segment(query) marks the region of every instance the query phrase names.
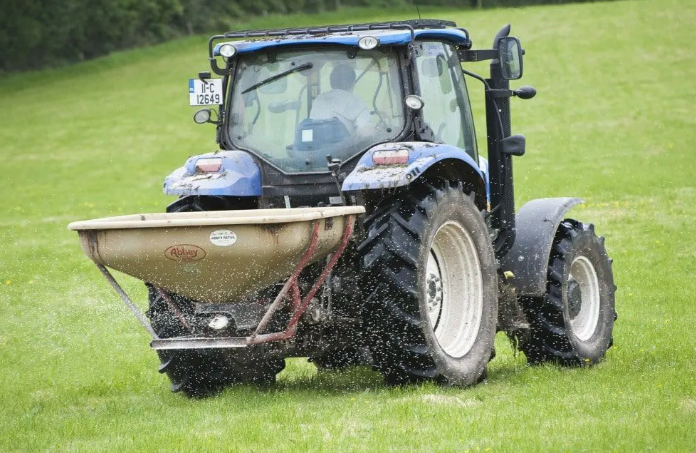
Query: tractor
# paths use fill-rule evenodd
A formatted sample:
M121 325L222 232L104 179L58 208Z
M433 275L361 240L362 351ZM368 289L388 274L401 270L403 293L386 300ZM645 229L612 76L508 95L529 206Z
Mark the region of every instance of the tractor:
M108 219L70 226L82 237L83 247L147 329L174 390L193 396L211 394L233 383L273 384L288 357L306 357L321 370L369 365L393 385L431 381L468 387L486 379L497 331L504 331L532 364L552 362L567 366L587 366L602 360L613 341L612 330L616 318L612 261L594 227L566 216L581 198L534 199L515 211L513 159L526 154L525 136L512 134L510 98L531 99L537 93L531 86L510 89L510 81L522 78L524 49L507 25L498 32L491 48L473 49L469 31L447 20L419 20L279 29L235 31L211 37L208 46L210 68L189 81L189 104L203 107L194 114L196 124L214 124L218 149L191 157L164 180L164 193L177 197L163 213ZM142 314L105 268L105 264L145 280L149 294L149 310ZM480 156L467 84L480 82L485 93L487 158ZM153 235L127 240L115 247L113 262L105 258L110 243L100 234L144 230ZM476 62L489 62L490 72L484 77L471 71ZM146 254L141 251L161 238L163 242ZM117 230L106 226L110 219L121 219ZM289 242L302 243L290 251Z

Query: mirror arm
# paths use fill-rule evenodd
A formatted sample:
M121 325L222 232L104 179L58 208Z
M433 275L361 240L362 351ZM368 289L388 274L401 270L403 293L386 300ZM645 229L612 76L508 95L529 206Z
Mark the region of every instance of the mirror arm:
M475 79L481 81L484 86L486 91L490 91L491 89L487 81L482 77L477 74L474 73L462 68L462 72L466 75L467 75Z
M470 50L458 49L458 55L460 62L470 62L485 61L494 59L498 57L498 51L494 49L478 50Z
M510 90L502 89L488 89L487 92L492 98L496 99L505 98L509 98L515 96L515 95L514 91Z
M484 85L484 89L486 96L490 96L491 100L495 105L495 110L501 138L505 136L505 132L501 116L500 117L499 109L495 101L496 98L504 98L512 96L506 94L502 95L495 95L496 92L510 92L510 90L494 89L491 88L490 85L486 79L474 73L469 71L462 68L462 72L466 75L470 76L478 80Z
M508 36L511 30L511 24L507 24L499 30L494 38L493 42L493 46L497 52L498 49L498 43L500 39Z
M216 58L209 58L210 63L212 71L216 74L219 75L224 76L222 75L227 75L226 71L218 66L218 62L217 62Z

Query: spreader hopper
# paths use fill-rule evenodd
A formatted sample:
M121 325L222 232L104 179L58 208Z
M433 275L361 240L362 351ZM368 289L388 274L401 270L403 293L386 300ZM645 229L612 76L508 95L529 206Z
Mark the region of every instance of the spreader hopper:
M289 277L302 264L306 265L326 257L340 246L348 225L348 216L364 213L364 208L360 206L342 207L330 207L174 213L140 214L106 218L70 223L69 228L78 232L84 253L96 263L122 272L169 291L203 303L217 303L241 300L252 293Z

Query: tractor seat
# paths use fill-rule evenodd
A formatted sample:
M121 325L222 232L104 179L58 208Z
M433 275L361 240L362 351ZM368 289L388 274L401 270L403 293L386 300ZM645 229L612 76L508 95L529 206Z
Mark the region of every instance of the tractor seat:
M349 133L346 127L341 121L336 118L325 120L317 120L308 118L299 123L295 136L295 140L292 149L288 152L290 157L303 158L308 157L306 153L308 152L312 153L331 149L335 149L337 144L344 141L349 138Z

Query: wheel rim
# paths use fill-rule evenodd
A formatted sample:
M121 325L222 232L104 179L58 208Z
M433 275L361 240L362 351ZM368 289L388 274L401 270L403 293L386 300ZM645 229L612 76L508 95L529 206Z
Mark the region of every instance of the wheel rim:
M587 341L592 337L596 330L599 318L600 304L599 281L594 266L587 257L579 256L572 261L566 292L571 328L575 335L582 341Z
M478 335L483 314L483 287L480 263L475 245L469 233L457 222L448 221L439 228L434 237L426 265L425 288L426 309L429 321L438 342L446 354L455 358L459 358L467 354L473 346Z

